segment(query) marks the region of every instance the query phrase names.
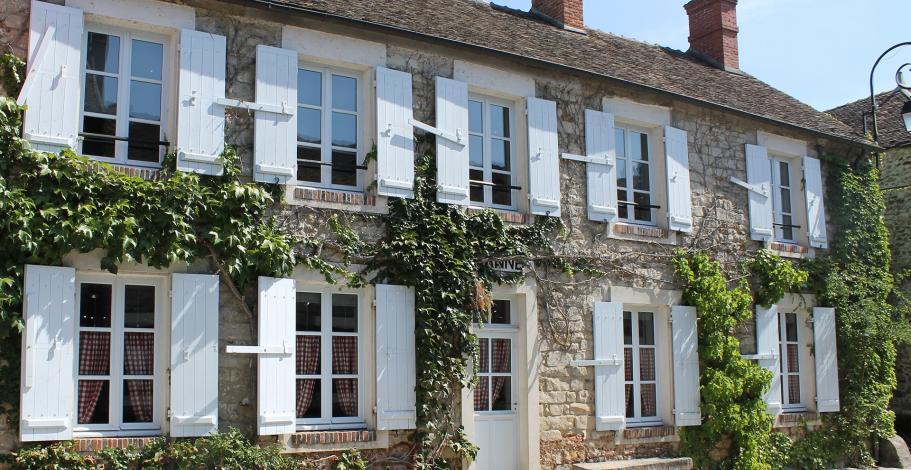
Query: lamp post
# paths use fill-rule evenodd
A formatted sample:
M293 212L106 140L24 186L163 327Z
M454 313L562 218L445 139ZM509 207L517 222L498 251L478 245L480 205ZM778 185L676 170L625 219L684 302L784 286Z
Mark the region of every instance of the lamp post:
M876 61L873 66L870 73L870 95L873 132L874 141L878 142L879 137L876 111L878 108L878 104L876 100L874 88L874 74L877 67L883 58L890 52L900 47L911 45L911 41L895 44L882 53ZM911 102L906 102L903 107L901 112L907 132L911 132ZM902 69L911 64L907 63L899 67L896 73L896 82L899 88L907 91L911 91L911 85L906 85L902 78Z

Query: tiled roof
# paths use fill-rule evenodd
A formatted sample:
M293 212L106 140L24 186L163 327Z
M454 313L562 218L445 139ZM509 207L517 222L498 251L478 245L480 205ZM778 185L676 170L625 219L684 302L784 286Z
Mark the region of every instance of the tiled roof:
M899 147L911 145L911 134L905 128L900 112L906 98L897 90L879 93L876 97L878 105L877 118L880 145L885 148ZM864 113L869 113L872 108L868 97L826 111L858 132L864 132ZM867 121L868 130L872 133L872 120L868 116Z
M592 29L584 35L557 27L535 15L490 4L477 0L293 0L245 0L265 5L290 7L304 12L334 16L470 45L533 60L546 62L624 81L826 135L855 142L869 143L862 135L836 119L811 107L749 75L724 71L691 54L629 39Z

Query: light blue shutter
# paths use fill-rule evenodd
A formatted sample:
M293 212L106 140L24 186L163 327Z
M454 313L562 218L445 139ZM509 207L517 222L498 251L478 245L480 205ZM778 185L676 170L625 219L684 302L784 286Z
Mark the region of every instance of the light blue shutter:
M382 67L376 67L377 127L377 194L386 196L406 198L413 198L414 174L414 142L412 96L412 79L411 74Z
M296 291L294 279L282 278L259 277L258 332L260 349L276 352L259 352L258 357L258 435L275 435L293 433L295 429L296 413L295 355L296 345L295 341Z
M182 29L180 37L180 65L178 94L177 170L192 172L208 175L221 175L224 169L220 158L224 148L225 109L223 105L216 102L225 98L226 48L226 37L194 30Z
M436 141L437 157L437 200L442 203L464 205L469 205L469 163L468 128L469 124L468 109L468 88L466 83L441 77L436 77L436 126L441 130L462 138L461 143L438 137Z
M616 151L614 118L613 114L586 109L585 114L586 155L590 160L586 165L588 197L588 216L590 220L601 222L610 222L616 220L618 212L617 208Z
M595 366L595 429L600 430L616 430L625 427L625 398L623 350L623 304L618 302L597 302L594 304L593 319L594 361L607 361L611 364Z
M26 265L24 275L23 316L24 323L21 379L20 440L24 442L72 439L74 423L76 387L74 351L75 345L75 272L74 268Z
M770 308L756 307L756 346L759 365L772 373L772 380L770 388L764 396L768 412L774 416L780 413L782 405L781 398L782 392L781 388L780 363L780 346L778 306L773 304Z
M771 167L766 147L746 144L746 161L747 183L753 188L748 190L749 200L750 231L752 240L769 241L773 235L773 209L771 193Z
M688 233L692 232L693 226L691 198L690 175L688 161L688 145L686 132L669 126L665 126L666 173L667 181L668 211L668 226L670 230Z
M376 344L377 430L415 429L416 417L416 402L415 309L414 289L410 287L378 284L376 288Z
M537 215L560 216L560 181L557 112L555 102L531 97L527 97L528 139L529 165L528 192L530 203L530 213Z
M817 248L828 248L823 193L820 162L818 159L804 155L803 161L805 192L805 196L808 219L808 234L810 246Z
M256 49L256 100L258 105L269 105L275 110L280 109L284 112L255 111L254 178L257 182L286 184L296 179L297 161L297 74L298 56L295 51L260 45Z
M696 426L701 424L700 396L698 346L697 312L695 307L683 306L671 306L672 322L672 333L674 388L674 413L676 426Z
M218 432L218 329L219 307L219 279L217 275L190 274L173 274L171 280L170 410L170 437L194 437Z
M815 307L813 311L814 345L816 380L817 412L839 412L840 406L837 355L835 310L831 308Z
M26 78L17 101L21 105L27 105L23 126L23 137L31 143L34 148L41 151L58 152L64 148L75 148L78 136L81 97L81 53L84 27L82 10L33 0L30 12L29 52Z

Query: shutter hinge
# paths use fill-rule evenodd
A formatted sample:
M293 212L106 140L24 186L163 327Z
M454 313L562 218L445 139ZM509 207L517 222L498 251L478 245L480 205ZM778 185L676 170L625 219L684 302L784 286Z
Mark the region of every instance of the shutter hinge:
M173 412L171 408L169 407L167 410L166 415L169 419L173 416Z
M173 298L173 290L168 290L168 298L171 299Z

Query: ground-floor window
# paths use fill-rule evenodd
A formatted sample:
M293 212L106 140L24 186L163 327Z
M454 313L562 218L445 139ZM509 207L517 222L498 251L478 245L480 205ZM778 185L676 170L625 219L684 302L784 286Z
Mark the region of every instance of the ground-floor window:
M474 390L474 408L476 412L513 411L513 344L514 338L511 314L511 302L507 300L494 300L491 306L490 315L479 336L479 355L477 371L478 383Z
M785 410L800 410L804 408L801 398L800 366L798 317L797 313L780 313L779 317L781 358L780 367L782 390L782 405Z
M657 369L656 363L657 349L655 338L655 313L648 311L623 311L625 386L626 422L631 423L659 421Z

